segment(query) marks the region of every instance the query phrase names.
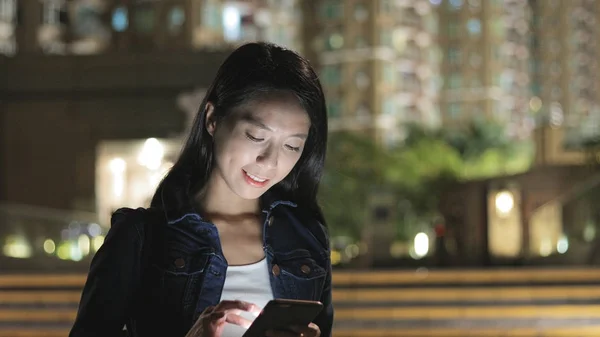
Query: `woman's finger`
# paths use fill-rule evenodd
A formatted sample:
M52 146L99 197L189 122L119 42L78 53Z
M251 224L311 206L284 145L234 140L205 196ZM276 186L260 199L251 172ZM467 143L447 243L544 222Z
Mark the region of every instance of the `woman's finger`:
M234 324L242 327L246 329L248 329L252 323L253 322L239 315L234 313L229 312L225 314L225 319L227 323Z
M221 302L216 306L214 310L217 311L226 311L236 309L249 312L259 312L261 311L259 307L252 303L241 301L230 301L226 300Z
M292 330L299 334L298 335L298 336L305 337L319 337L320 335L320 328L316 325L317 324L311 323L307 326L296 326L292 327Z

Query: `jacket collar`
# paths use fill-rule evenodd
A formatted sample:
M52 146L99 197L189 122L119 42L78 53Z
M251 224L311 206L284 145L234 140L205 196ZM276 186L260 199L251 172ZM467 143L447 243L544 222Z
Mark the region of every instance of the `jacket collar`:
M189 216L202 219L192 201L193 197L190 192L191 190L189 174L180 176L170 176L164 181L159 198L162 211L164 212L167 222L171 224L176 223ZM260 197L261 208L263 213L269 213L278 206L283 205L291 207L297 207L296 203L279 198L276 192L271 189Z

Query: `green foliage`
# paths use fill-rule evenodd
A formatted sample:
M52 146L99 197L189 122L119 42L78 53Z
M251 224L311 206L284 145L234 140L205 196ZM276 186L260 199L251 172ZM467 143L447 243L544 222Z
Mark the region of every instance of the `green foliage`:
M519 173L527 170L531 164L533 151L531 144L513 142L505 137L503 129L499 125L487 122L475 121L465 129L451 131L426 129L414 124L406 126L407 136L403 146L393 149L384 149L376 144L368 137L359 133L339 132L330 135L328 154L325 173L319 197L333 235L344 235L356 238L360 237L361 229L367 218L366 200L373 189L382 186L397 193L398 199L406 200L409 204L414 218L433 217L436 213L440 191L448 184L456 181Z

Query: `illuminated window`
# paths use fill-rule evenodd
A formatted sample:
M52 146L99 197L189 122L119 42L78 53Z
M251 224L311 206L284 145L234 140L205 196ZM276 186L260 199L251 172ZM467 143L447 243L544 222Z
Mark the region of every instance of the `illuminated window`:
M224 35L226 41L236 41L240 39L241 35L241 28L242 14L239 8L233 5L229 5L224 8L222 18L223 21Z
M182 29L185 23L185 12L182 6L177 6L170 9L168 16L168 23L167 23L169 31L174 34L178 34Z
M126 7L122 6L116 8L113 12L111 21L113 30L118 31L116 32L121 32L125 31L128 27L129 26L128 11Z
M384 99L382 106L382 113L385 115L394 115L396 112L396 105L394 99L390 97L391 98L388 98Z
M467 23L467 28L470 34L474 36L479 36L481 33L481 24L480 20L473 18L471 19L469 19Z
M62 4L56 1L45 1L43 4L42 23L48 25L58 25L66 21L66 12Z
M321 17L326 20L339 19L343 17L344 12L343 3L339 0L329 0L322 3L321 8Z
M1 22L12 23L15 21L17 6L16 5L16 0L0 0L0 20Z
M457 10L461 8L463 4L463 0L449 0L448 4L449 4L451 10Z

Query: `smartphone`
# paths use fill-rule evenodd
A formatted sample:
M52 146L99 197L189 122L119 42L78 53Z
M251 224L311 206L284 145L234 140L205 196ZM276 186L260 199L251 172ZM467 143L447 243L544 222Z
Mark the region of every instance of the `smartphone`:
M244 334L243 337L264 337L267 330L288 330L292 326L308 326L322 310L323 304L317 301L292 300L284 299L275 299L268 302L256 319Z

